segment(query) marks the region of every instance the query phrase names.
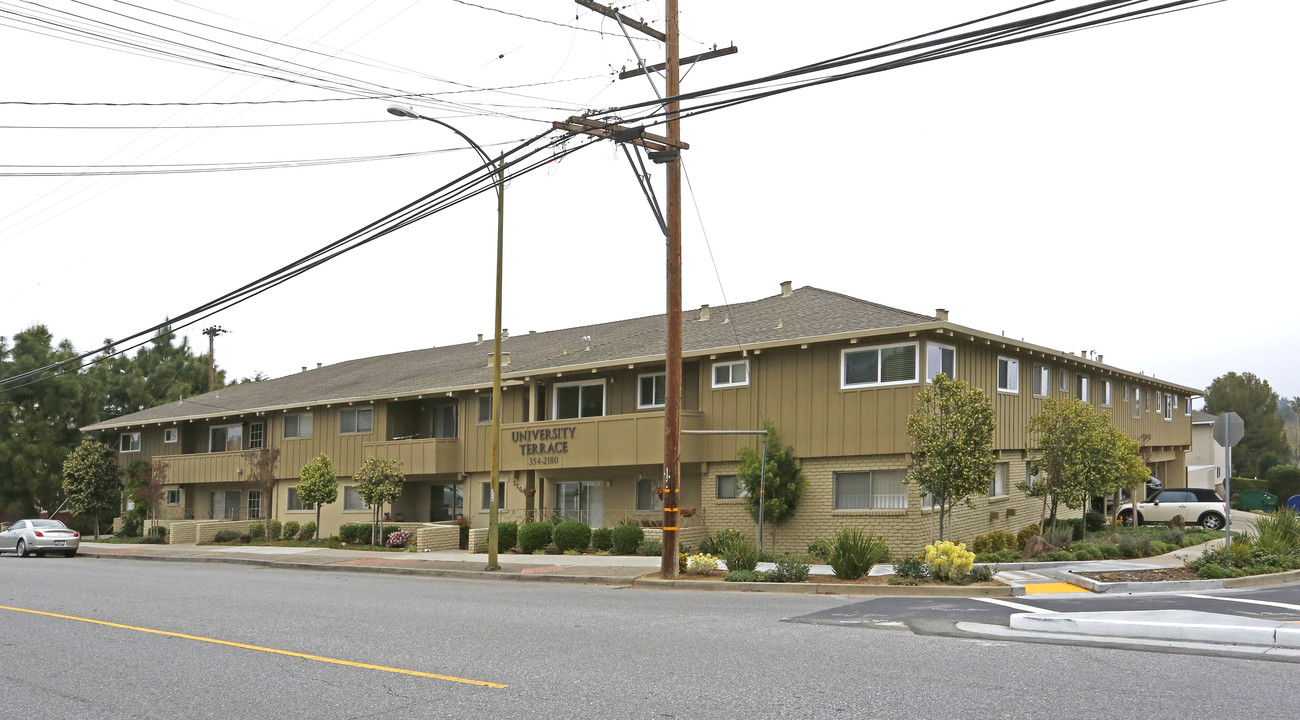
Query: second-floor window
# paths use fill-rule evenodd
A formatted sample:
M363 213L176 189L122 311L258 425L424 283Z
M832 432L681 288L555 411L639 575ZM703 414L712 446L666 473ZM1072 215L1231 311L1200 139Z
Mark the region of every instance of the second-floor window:
M1191 406L1192 400L1190 396L1184 399L1184 415L1189 417L1192 413L1192 409Z
M457 419L457 405L453 403L442 403L432 406L432 438L454 438L458 436ZM488 420L490 423L490 398L489 401L489 416Z
M312 413L308 412L290 413L285 415L284 426L284 438L288 439L299 438L308 438L312 437L313 427Z
M1050 395L1050 368L1043 365L1035 365L1033 369L1033 382L1032 391L1034 396L1039 397L1046 397Z
M938 373L942 372L950 379L955 379L955 347L931 343L927 343L927 379L931 381Z
M1171 421L1173 416L1172 409L1173 411L1174 396L1170 394L1165 394L1164 411L1164 419L1167 421Z
M372 431L373 417L373 408L345 408L340 411L340 423L339 430L340 434L361 433L368 433Z
M712 388L718 388L743 386L748 385L748 359L714 363L712 367L713 373Z
M210 443L209 452L224 452L239 451L243 449L243 429L241 425L229 425L225 426L218 426L210 428Z
M1142 414L1142 403L1143 401L1141 388L1135 387L1133 389L1133 401L1131 405L1131 418L1141 418Z
M1075 376L1075 397L1084 402L1090 402L1090 377L1080 374Z
M638 408L651 408L664 407L666 403L666 373L655 373L653 374L644 374L639 377Z
M178 437L179 433L178 428L166 428L163 432L163 443L174 443L178 442Z
M917 382L918 378L917 356L918 350L916 342L903 344L857 349L846 349L842 351L842 389L912 383Z
M261 422L249 423L248 440L248 449L265 449L265 424Z
M119 450L124 453L133 452L139 452L141 448L140 432L129 432L120 434L120 439Z
M1014 393L1019 393L1019 362L1017 359L1005 357L999 357L997 361L997 387L999 392Z
M1113 398L1112 397L1112 382L1106 379L1102 384L1102 405L1108 407L1112 405Z
M601 380L560 383L554 386L554 410L553 415L555 419L569 419L604 416L605 412L605 380Z

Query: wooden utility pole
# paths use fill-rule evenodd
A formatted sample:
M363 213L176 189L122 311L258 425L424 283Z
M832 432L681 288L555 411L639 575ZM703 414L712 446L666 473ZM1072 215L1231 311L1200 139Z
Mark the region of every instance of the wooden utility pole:
M215 325L207 328L202 331L203 334L209 337L209 381L207 391L211 392L214 388L215 382L215 358L214 354L215 344L215 337L229 332L219 326Z
M680 157L675 155L666 165L667 177L667 327L664 459L664 516L663 521L661 571L664 578L675 578L679 572L678 529L680 503L682 371L682 270L681 239L681 176ZM679 57L678 0L666 0L666 96L671 99L679 95ZM679 102L671 101L668 105L668 144L680 142Z

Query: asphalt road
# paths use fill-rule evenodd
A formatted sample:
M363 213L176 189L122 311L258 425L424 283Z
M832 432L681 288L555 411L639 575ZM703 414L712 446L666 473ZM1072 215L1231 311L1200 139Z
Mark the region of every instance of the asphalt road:
M0 606L0 637L0 708L16 718L289 718L446 717L993 718L1235 716L1272 716L1299 701L1294 664L917 634L900 624L827 622L829 610L849 618L880 599L723 592L659 591L531 583L452 580L89 558L25 560L0 557ZM257 647L503 685L493 687L268 652ZM240 647L143 631L155 630L253 646ZM130 626L112 626L20 611L31 610ZM996 605L963 599L952 608ZM924 601L908 601L919 613Z

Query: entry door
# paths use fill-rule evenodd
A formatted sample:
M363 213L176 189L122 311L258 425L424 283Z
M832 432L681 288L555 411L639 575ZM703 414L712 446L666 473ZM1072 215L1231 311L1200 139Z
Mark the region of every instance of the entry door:
M430 521L451 521L463 514L463 497L459 484L436 484L431 486L431 496Z
M210 519L240 520L239 514L240 506L240 491L236 490L210 492Z
M603 499L604 481L585 481L583 482L564 482L556 484L556 512L563 521L579 521L596 527L603 526Z

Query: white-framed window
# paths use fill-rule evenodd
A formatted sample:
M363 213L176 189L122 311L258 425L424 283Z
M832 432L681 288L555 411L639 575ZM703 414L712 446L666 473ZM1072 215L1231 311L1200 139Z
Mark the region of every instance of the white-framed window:
M918 382L918 342L855 349L842 349L841 389L885 386Z
M1146 412L1151 412L1151 397L1152 393L1149 391L1143 394L1144 397L1142 405Z
M1172 421L1173 413L1173 400L1174 396L1171 394L1166 394L1164 403L1163 416L1165 421Z
M842 472L834 473L834 510L905 509L907 505L907 488L904 482L906 472L901 470L892 471Z
M927 341L927 380L932 381L935 376L941 372L951 379L955 379L955 347L940 344Z
M641 374L638 379L638 409L664 407L666 403L666 373Z
M989 493L989 497L999 497L1007 495L1008 490L1009 470L1010 463L1006 462L999 462L995 464L995 472L991 482Z
M339 434L353 434L368 433L372 431L373 423L373 408L367 407L365 408L345 408L340 410L340 419Z
M1130 402L1130 384L1124 383L1122 391L1122 398L1124 402Z
M297 492L297 486L288 487L288 493L286 507L286 511L310 511L315 509L315 505L305 505L299 500Z
M743 484L737 482L735 474L731 475L718 475L716 478L717 486L716 495L718 499L734 499L747 497L747 493Z
M261 491L255 490L250 490L247 494L247 505L248 519L253 520L262 518L261 509Z
M180 501L180 489L170 489L166 491L166 504L171 505L179 505Z
M1103 406L1109 407L1113 405L1112 387L1112 383L1109 379L1102 382L1102 402Z
M557 419L570 419L590 417L599 417L605 415L605 379L598 379L554 384L552 418Z
M239 424L216 426L210 427L209 434L209 453L243 451L243 427Z
M492 422L492 394L487 394L478 396L477 424L487 424Z
M344 487L344 511L360 511L372 509L363 501L355 486L348 485Z
M997 360L997 388L999 392L1019 394L1019 359L999 356Z
M141 448L141 432L128 432L120 434L119 445L120 452L127 453L139 452Z
M262 422L249 423L248 430L248 449L265 449L265 424Z
M1035 364L1033 367L1032 392L1035 397L1048 397L1050 394L1050 379L1051 371L1048 366Z
M163 431L163 443L174 443L178 442L179 436L179 432L178 428L165 428Z
M1060 380L1059 387L1062 392L1068 392L1070 388L1069 381L1069 372L1066 370L1061 370L1059 373Z
M1184 415L1189 417L1192 413L1192 400L1190 396L1189 396L1184 399Z
M1026 486L1032 490L1040 480L1040 476L1032 471L1032 463L1026 462L1025 472L1026 480Z
M1141 418L1142 414L1143 403L1141 388L1137 387L1133 387L1133 401L1131 407L1131 418Z
M1091 402L1090 387L1090 377L1082 374L1076 374L1075 379L1075 398L1084 402Z
M289 413L285 415L284 424L284 438L288 439L299 438L311 438L313 431L313 421L311 412L300 412L298 413Z
M712 367L712 388L721 388L745 386L749 384L749 363L748 359L737 360L714 363Z
M1164 411L1164 405L1163 401L1164 397L1164 394L1159 392L1155 393L1156 409L1156 413L1161 415Z
M481 482L481 510L486 511L490 510L490 482ZM498 489L497 493L498 499L498 509L505 509L505 505L504 481L498 482Z
M650 478L638 478L636 481L636 510L641 511L661 511L664 505L663 501L654 490L656 481Z

